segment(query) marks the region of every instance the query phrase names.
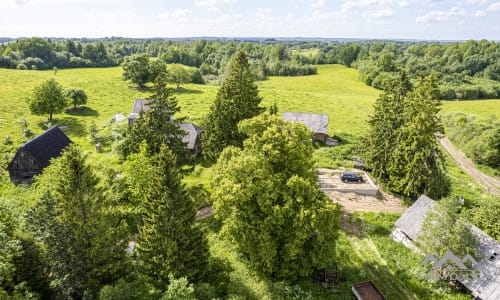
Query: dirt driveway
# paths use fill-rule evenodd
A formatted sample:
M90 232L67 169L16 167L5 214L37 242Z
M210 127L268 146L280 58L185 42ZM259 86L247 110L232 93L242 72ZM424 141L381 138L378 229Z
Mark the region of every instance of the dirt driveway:
M455 146L445 137L440 138L440 143L459 165L463 169L476 181L487 190L491 193L496 195L500 194L500 181L496 178L487 175L483 173L475 167L471 160L466 157L462 152L455 148Z
M332 191L328 191L324 193L331 199L333 203L338 203L343 206L343 210L347 212L358 211L388 212L398 213L406 211L407 208L403 205L401 203L400 199L390 195L384 194L380 199L375 197L359 195L352 193L345 193Z

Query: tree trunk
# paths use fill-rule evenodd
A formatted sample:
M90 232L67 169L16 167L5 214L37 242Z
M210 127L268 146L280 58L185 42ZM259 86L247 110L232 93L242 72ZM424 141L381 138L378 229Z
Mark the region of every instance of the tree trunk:
M49 117L48 121L52 121L53 112L52 114L52 111L49 115Z

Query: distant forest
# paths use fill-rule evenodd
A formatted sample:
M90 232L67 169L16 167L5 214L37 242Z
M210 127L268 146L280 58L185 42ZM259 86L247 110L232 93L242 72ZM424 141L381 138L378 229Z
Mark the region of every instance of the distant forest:
M205 76L206 82L219 82L229 73L229 63L233 55L240 49L244 50L249 58L252 72L256 80L264 80L268 76L296 76L317 74L317 64L340 64L358 69L360 78L366 84L381 90L387 81L404 68L413 81L434 72L438 76L441 99L450 100L500 98L500 43L487 41L445 42L373 41L281 41L272 39L266 40L242 41L222 39L206 40L125 39L121 38L97 39L45 39L35 38L6 41L0 44L0 67L5 68L30 69L77 68L86 67L107 67L121 65L126 57L138 53L146 53L167 63L176 63L197 68Z

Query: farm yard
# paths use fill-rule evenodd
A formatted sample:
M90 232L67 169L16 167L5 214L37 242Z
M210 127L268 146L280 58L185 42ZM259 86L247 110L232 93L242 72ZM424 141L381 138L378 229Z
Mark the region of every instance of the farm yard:
M305 282L290 287L283 283L274 283L261 278L246 267L231 245L217 235L220 225L218 221L207 216L212 214L210 210L201 211L199 222L208 235L210 251L219 267L225 268L228 284L227 290L244 299L278 299L285 289L314 299L352 299L350 288L351 284L366 280L372 280L388 299L467 299L464 295L453 292L443 284L420 282L414 275L423 268L419 265L421 258L391 239L388 234L405 207L397 197L383 193L380 198L330 191L326 193L334 203L339 203L344 209L336 253L337 268L343 280L335 287L327 291L320 286ZM0 70L0 139L5 140L9 137L10 143L2 146L2 157L10 158L18 146L26 140L16 122L24 118L36 135L47 129L45 116L30 115L26 100L33 88L44 80L54 77L65 87L76 87L84 89L88 95L88 103L79 110L69 110L65 113L55 115L52 124L63 127L71 140L77 143L89 153L90 162L105 169L120 166L119 156L110 149L105 149L104 153L97 153L94 144L89 141L89 127L94 121L99 129L105 126L117 112L127 116L132 108L133 99L148 97L151 91L132 88L122 78L122 68L105 68L101 69L73 69L59 70L55 76L53 71ZM367 120L373 110L372 106L380 91L367 86L359 80L357 71L340 65L319 65L317 75L292 77L272 77L258 83L263 106L267 107L276 102L280 113L286 111L298 111L329 114L328 134L344 140L339 149L349 149L347 154L332 158L334 150L317 147L316 156L329 156L321 163L343 164L348 156L352 156L350 145L360 140L368 128ZM171 90L179 102L181 113L188 121L199 124L208 111L219 87L208 85L184 84L180 90ZM202 195L198 208L207 207L210 203L212 168L198 163L192 173L183 180L195 195ZM464 102L443 102L443 112L464 112L485 117L492 115L500 119L500 100L479 100ZM453 178L452 190L461 194L460 187L474 185L473 180L459 171L454 161L447 159ZM8 185L2 188L4 195L11 195L21 206L30 193L29 187ZM482 191L479 189L468 197L474 197ZM333 164L324 167L337 168Z

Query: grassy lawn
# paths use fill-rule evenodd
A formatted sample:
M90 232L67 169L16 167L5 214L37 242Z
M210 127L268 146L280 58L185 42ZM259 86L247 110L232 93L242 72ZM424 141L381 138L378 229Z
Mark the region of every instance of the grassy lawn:
M433 285L419 281L415 272L421 270L419 256L392 240L388 235L398 215L382 214L360 214L350 216L346 222L351 225L340 232L336 257L340 274L345 280L334 291L327 291L322 287L307 281L292 285L285 283L272 283L251 272L230 245L216 234L218 226L212 217L202 221L206 227L212 257L222 266L224 275L221 284L225 284L229 295L237 299L307 299L309 295L313 299L352 299L350 284L366 280L373 280L389 299L415 298L420 299L465 299L460 295L456 295L445 286ZM264 106L268 107L275 101L280 111L296 111L329 114L329 134L338 136L351 142L358 141L368 128L367 120L372 111L372 105L380 92L359 81L357 71L338 65L320 65L317 75L297 77L273 77L258 83ZM149 91L133 89L122 78L122 69L116 68L59 70L55 78L65 87L77 87L85 90L89 98L86 107L75 112L56 114L54 124L68 127L66 131L71 138L89 152L92 163L99 166L99 170L113 169L118 170L120 162L116 154L110 152L96 153L88 138L88 126L94 120L99 128L105 125L115 113L121 113L127 116L131 109L134 98L149 97ZM15 120L26 119L36 135L45 130L46 116L34 116L30 114L26 100L35 86L47 79L54 77L53 71L28 71L0 69L0 154L7 159L24 140L21 135L21 130ZM207 112L216 95L218 86L185 84L182 89L173 91L179 102L183 115L197 124ZM185 180L191 194L197 197L199 208L211 204L210 193L211 168L199 164ZM447 156L447 168L452 181L452 196L461 196L471 201L484 192ZM443 112L459 111L484 116L494 115L500 117L500 100L486 100L482 101L443 102ZM354 144L349 144L335 148L318 148L315 155L316 165L334 167L344 165L346 157L351 157L355 150ZM13 203L25 203L32 192L29 187L17 187L4 182L0 187L4 197ZM5 146L1 143L7 135L11 137L13 143Z

